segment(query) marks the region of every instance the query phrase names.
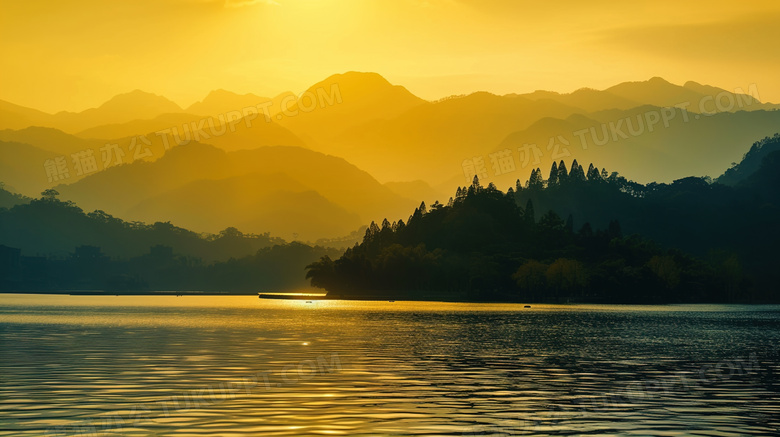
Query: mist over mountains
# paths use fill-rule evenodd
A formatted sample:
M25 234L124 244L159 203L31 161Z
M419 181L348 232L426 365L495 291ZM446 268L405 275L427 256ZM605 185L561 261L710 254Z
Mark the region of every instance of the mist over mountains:
M350 72L331 76L298 95L288 92L270 97L216 90L185 109L164 97L136 90L113 98L98 107L80 112L46 113L0 100L0 179L9 190L35 197L44 189L55 187L65 200L71 200L86 210L99 209L127 220L166 221L200 232L216 232L231 225L252 233L268 232L287 239L312 240L344 236L370 221L385 218L404 219L420 200L445 202L457 186L469 183L473 175L504 188L526 179L534 168L547 169L554 161L577 159L584 164L594 162L637 182L668 182L691 175L717 177L743 157L752 142L780 131L779 106L759 101L759 88L730 91L693 82L677 85L656 77L646 81L621 83L603 90L584 88L568 94L547 91L499 96L482 91L428 102L375 73Z

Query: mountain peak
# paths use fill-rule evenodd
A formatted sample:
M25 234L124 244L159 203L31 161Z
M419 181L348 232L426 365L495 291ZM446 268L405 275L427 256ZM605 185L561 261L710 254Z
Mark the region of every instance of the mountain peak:
M410 109L426 103L426 101L414 95L402 86L394 85L377 73L348 71L350 72L333 75L311 86L300 98L299 103L310 104L313 100L316 104L312 110L304 111L305 116L283 118L281 122L284 126L307 135L322 135L334 138L344 132L347 128L378 120L394 118ZM305 96L314 97L307 100Z
M98 107L98 109L104 110L125 112L129 110L134 110L155 112L159 113L174 112L181 112L181 108L177 104L162 96L136 89L129 92L116 95Z
M643 88L647 88L648 86L652 86L656 87L661 86L666 86L679 87L663 78L658 76L654 76L647 80L641 81L629 81L623 82L606 89L605 91L608 91L614 89Z
M222 89L217 89L209 92L203 100L194 103L187 108L185 112L201 115L213 115L241 109L249 106L253 106L270 101L268 97L261 97L251 93L243 94L236 93Z
M689 100L693 97L690 92L681 86L671 83L660 77L653 77L648 80L642 81L624 82L611 87L604 90L622 98L657 106L668 106Z
M233 99L242 98L265 99L267 98L261 97L251 93L244 94L240 94L220 88L221 89L211 90L202 102L206 102L212 100Z
M328 77L322 82L329 82L346 81L354 83L362 83L367 85L382 86L392 86L392 84L380 74L373 72L369 72L347 71L349 72L335 74Z
M331 87L337 86L341 92L364 95L373 93L382 92L393 89L405 89L404 87L391 84L390 82L378 73L349 71L347 72L333 75L307 89L310 92L320 89L330 90Z
M671 83L663 78L658 76L654 76L647 81L647 83L654 84L667 84L672 85Z
M725 90L715 87L708 85L704 85L694 81L687 81L683 86L684 88L706 95L715 95L721 92L724 92Z

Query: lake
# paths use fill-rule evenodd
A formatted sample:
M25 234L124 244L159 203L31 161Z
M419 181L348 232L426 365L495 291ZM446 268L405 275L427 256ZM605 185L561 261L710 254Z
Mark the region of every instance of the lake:
M667 306L533 305L453 303L262 300L252 296L120 296L0 295L0 436L208 436L401 435L434 436L489 435L780 435L780 358L780 306L697 305Z

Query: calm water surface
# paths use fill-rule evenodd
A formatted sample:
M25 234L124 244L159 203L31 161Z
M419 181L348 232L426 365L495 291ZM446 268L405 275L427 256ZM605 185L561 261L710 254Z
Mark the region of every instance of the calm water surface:
M271 301L251 297L39 296L0 295L0 436L201 436L404 435L435 436L470 435L780 435L779 360L780 306L603 306L507 305L405 302Z

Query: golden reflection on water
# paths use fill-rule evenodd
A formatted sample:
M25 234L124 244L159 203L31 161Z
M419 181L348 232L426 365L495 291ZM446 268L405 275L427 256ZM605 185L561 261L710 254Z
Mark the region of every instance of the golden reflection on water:
M776 401L780 324L779 307L706 306L670 306L654 307L518 305L423 302L263 300L250 296L38 296L0 295L0 436L23 435L143 435L164 436L429 435L670 434L767 435L777 432L780 407Z

